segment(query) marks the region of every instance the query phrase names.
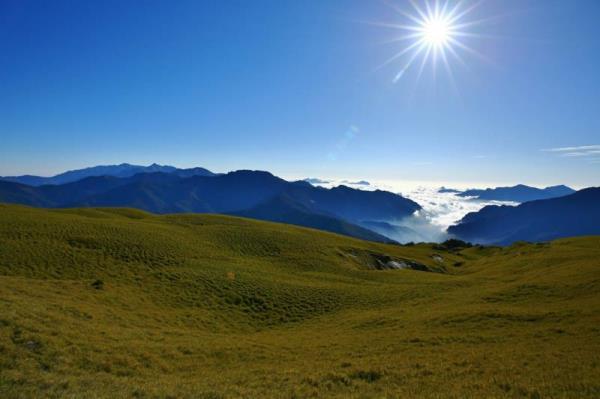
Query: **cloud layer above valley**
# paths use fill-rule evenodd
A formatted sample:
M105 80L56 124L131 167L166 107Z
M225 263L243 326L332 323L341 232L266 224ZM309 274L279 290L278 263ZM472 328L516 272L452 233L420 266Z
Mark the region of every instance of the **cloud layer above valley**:
M421 186L406 190L400 193L386 185L370 181L368 185L348 182L347 180L318 179L327 183L313 184L330 188L343 184L357 189L368 190L378 189L395 192L420 204L422 209L409 217L398 220L390 220L380 221L389 225L385 231L376 229L372 226L366 226L403 243L412 241L417 242L441 242L448 238L446 229L457 222L470 212L476 212L488 205L518 205L513 202L487 201L461 197L452 192L439 192L439 188Z

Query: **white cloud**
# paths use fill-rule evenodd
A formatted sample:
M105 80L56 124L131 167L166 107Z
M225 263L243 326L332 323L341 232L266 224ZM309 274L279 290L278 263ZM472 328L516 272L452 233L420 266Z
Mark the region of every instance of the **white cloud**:
M331 182L332 181L316 178L305 178L304 181L309 183L313 185L318 185L327 184Z
M436 188L424 187L420 187L416 189L405 193L404 196L417 202L423 207L422 214L433 224L444 230L449 226L457 222L468 213L475 212L488 205L515 205L518 203L510 202L480 200L474 200L467 198L458 196L454 193L440 193Z
M563 147L543 149L541 151L554 153L562 157L578 158L582 158L588 160L600 160L600 145L584 145L586 146Z
M339 183L353 186L369 186L370 184L369 182L364 180L356 181L343 180Z
M564 147L546 149L542 149L542 151L551 152L585 152L597 150L600 150L600 145L586 145L586 146Z
M420 204L423 209L413 215L400 220L388 220L384 221L395 226L408 229L407 232L400 233L396 236L390 237L401 242L414 241L420 241L439 242L447 239L446 228L462 219L467 213L476 212L488 205L518 205L514 202L475 200L459 196L454 193L440 193L437 187L418 186L399 194ZM369 186L354 186L354 188L365 190L372 190L379 189L387 191L398 192L394 188L387 185L371 181ZM339 185L342 181L329 179L329 183L317 185L329 188Z

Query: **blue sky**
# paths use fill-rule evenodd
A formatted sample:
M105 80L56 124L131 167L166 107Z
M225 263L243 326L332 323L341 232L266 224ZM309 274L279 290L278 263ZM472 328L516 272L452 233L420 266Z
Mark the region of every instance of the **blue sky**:
M402 32L375 24L407 21L382 1L348 0L285 1L281 0L179 1L54 1L0 0L0 175L31 174L47 175L85 166L126 162L142 164L159 163L180 166L203 166L219 172L242 168L267 170L287 178L318 177L467 184L569 184L580 187L600 184L600 155L594 146L600 145L600 1L488 0L465 17L465 21L485 20L469 29L479 37L465 37L463 42L482 56L460 51L464 64L450 59L455 84L439 64L435 75L429 62L417 81L417 68L410 69L394 84L394 78L406 62L402 57L380 69L380 65L406 46L406 42L388 42ZM412 10L409 1L389 1L404 10Z

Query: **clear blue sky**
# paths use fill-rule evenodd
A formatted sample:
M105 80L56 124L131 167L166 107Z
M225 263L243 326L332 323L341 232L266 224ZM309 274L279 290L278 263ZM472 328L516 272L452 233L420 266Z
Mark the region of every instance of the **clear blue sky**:
M600 145L600 2L595 0L487 0L464 20L493 17L472 28L483 37L465 37L463 41L489 60L461 51L465 65L450 59L456 87L440 66L435 76L429 64L417 82L417 69L408 70L395 84L393 79L404 63L401 59L377 70L382 63L406 46L405 42L385 43L400 33L365 21L394 23L406 20L381 1L350 0L96 1L50 1L0 0L0 175L31 174L47 175L84 166L125 162L147 164L154 162L179 166L203 166L219 172L243 168L268 170L285 177L328 177L447 182L465 182L600 185L600 156L594 148L541 151L545 149ZM389 0L403 9L410 10L409 2Z

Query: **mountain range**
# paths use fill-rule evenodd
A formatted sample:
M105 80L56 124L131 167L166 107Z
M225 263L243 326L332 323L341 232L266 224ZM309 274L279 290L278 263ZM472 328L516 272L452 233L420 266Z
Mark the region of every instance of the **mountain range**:
M581 190L569 195L556 198L526 202L517 206L498 206L494 205L483 207L480 211L467 214L458 224L449 228L448 232L455 237L465 240L486 244L509 244L519 240L536 241L545 241L564 237L600 234L600 186Z
M383 191L363 191L344 186L328 189L314 186L304 181L290 182L277 177L268 172L243 170L222 174L215 174L201 168L185 170L152 165L143 172L128 176L133 168L119 165L113 168L101 167L114 175L89 176L73 182L35 186L12 181L0 181L0 202L55 208L72 207L132 207L160 214L189 212L230 214L315 228L373 241L389 242L393 240L360 226L363 221L397 219L408 216L422 208L417 203L399 195ZM67 172L60 177L97 173L98 169L90 168L82 171ZM157 167L162 171L151 171Z
M126 163L117 165L102 165L81 169L69 171L50 177L45 177L28 175L0 177L0 180L15 182L32 186L51 185L60 185L77 181L88 177L101 176L130 177L140 173L147 173L160 172L178 175L180 177L203 176L212 176L216 174L206 169L200 167L185 169L180 169L172 166L153 164L148 166L134 165Z
M455 192L458 196L465 197L474 197L481 200L495 200L500 201L523 202L554 198L572 194L576 191L571 188L563 185L547 187L542 189L521 184L509 187L500 187L484 189L470 189L465 191L459 192L449 189L442 188L439 192Z
M224 174L217 174L203 168L180 169L172 166L154 164L143 166L124 163L119 165L107 165L69 171L52 177L20 176L0 178L0 202L52 208L79 207L132 207L159 214L172 213L217 213L304 226L373 241L385 242L423 240L415 226L403 226L399 222L422 208L419 204L400 195L381 190L365 191L341 185L333 188L314 186L318 179L290 182L263 171L240 170ZM576 192L567 186L555 186L542 189L521 185L491 189L458 191L446 188L439 189L465 198L474 197L478 199L521 202L519 206L487 206L477 212L468 214L456 225L448 229L449 235L468 241L489 244L509 244L517 240L540 241L576 235L600 234L600 188L592 188Z

